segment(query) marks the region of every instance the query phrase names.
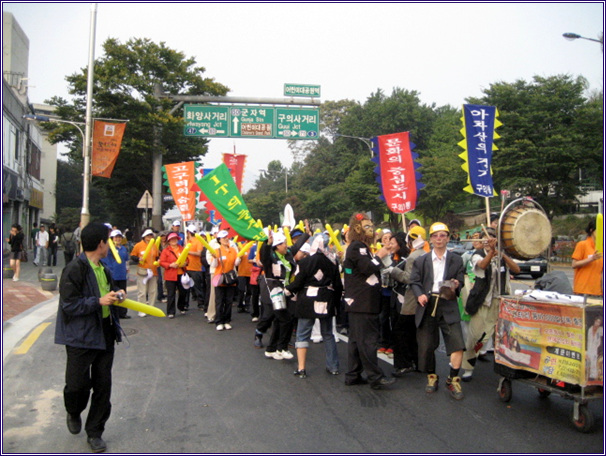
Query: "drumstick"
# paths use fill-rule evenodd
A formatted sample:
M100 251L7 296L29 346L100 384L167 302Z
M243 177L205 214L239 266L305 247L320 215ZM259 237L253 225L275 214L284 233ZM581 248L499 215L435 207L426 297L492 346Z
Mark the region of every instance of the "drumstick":
M483 223L482 225L481 223L481 227L483 231L487 237L490 237L489 233L488 233L486 228Z

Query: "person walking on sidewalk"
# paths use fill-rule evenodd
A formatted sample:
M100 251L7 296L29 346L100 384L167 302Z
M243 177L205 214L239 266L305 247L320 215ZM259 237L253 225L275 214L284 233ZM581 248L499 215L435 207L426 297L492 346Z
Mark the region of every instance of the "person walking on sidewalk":
M50 241L49 233L46 230L45 225L41 224L40 229L36 236L37 254L33 263L36 266L47 266L48 256L48 249Z
M75 434L80 433L82 426L81 414L88 406L91 388L93 392L85 427L87 441L92 451L96 453L105 451L107 446L102 437L106 424L111 412L112 367L113 363L115 343L121 341L118 310L113 304L122 300L126 294L125 290L116 288L109 271L100 261L108 254L108 230L104 224L93 223L86 226L82 231L82 244L84 251L77 259L66 266L61 276L59 294L59 304L56 321L55 343L66 346L67 357L64 392L64 402L67 413L67 426L70 433Z
M24 235L21 226L18 224L13 224L10 231L9 237L5 240L11 247L9 256L10 262L10 267L14 270L13 281L19 281L21 260L24 250L25 252L24 239Z

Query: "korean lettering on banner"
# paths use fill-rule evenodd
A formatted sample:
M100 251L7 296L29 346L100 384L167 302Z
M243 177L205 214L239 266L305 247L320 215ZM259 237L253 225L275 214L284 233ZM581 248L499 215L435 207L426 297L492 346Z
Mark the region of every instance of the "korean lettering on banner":
M196 199L195 191L190 190L195 180L195 162L185 162L174 164L168 164L164 166L169 187L175 202L182 215L184 222L195 219Z
M196 182L200 189L213 204L234 230L244 239L261 241L267 238L263 230L256 225L256 220L251 215L226 165L223 163L201 179Z
M126 123L111 123L95 120L93 132L91 170L91 175L96 176L110 178L117 160L120 151L122 138L126 127Z
M553 379L557 379L568 383L585 385L584 325L583 308L555 303L522 301L502 297L495 337L495 362L515 369L533 372Z
M416 206L417 192L414 165L410 147L409 132L403 132L388 135L378 136L381 183L384 197L389 208L392 212L402 214L414 210Z
M223 153L223 161L227 166L230 171L238 189L241 193L242 186L243 174L246 162L246 155L242 155Z
M464 127L467 150L467 162L470 188L466 188L466 190L479 196L487 197L491 197L495 195L492 179L491 169L492 151L497 149L494 145L494 139L500 137L496 134L495 129L501 123L497 120L498 112L495 106L469 105L463 105L464 117Z

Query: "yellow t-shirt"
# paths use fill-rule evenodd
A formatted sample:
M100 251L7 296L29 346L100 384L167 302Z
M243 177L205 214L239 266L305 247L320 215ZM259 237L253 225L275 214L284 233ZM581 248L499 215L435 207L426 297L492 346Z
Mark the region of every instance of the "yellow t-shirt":
M603 258L593 261L582 267L574 269L574 283L573 290L575 294L586 294L599 296L603 296L602 286ZM578 261L583 260L596 253L594 240L589 236L586 240L578 242L572 255L572 259Z

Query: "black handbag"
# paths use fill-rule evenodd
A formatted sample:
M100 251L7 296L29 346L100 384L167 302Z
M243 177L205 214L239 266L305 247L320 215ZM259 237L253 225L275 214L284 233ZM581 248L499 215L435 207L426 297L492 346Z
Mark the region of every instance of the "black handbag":
M236 284L238 280L238 276L236 270L234 269L230 271L222 274L222 284L225 285L232 285Z

